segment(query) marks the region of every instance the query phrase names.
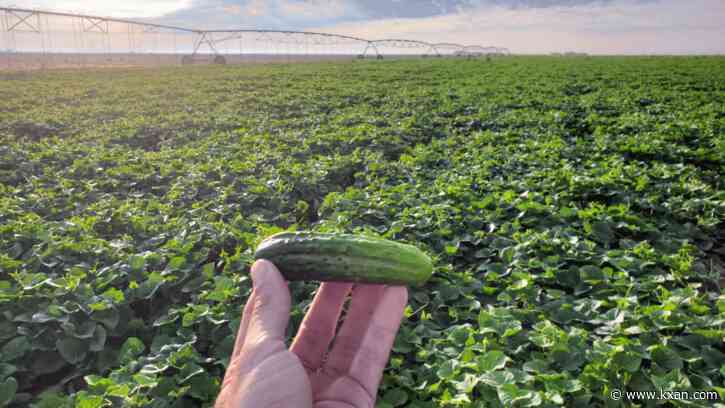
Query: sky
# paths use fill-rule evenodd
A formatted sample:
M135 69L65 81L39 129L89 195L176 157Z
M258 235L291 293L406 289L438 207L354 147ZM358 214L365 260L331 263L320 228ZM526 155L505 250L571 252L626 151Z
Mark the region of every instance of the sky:
M583 52L593 54L725 54L725 0L112 0L0 0L2 6L32 7L135 19L205 29L256 28L320 31L351 35L368 39L403 38L434 42L453 42L462 44L506 47L514 53L529 54L560 52Z

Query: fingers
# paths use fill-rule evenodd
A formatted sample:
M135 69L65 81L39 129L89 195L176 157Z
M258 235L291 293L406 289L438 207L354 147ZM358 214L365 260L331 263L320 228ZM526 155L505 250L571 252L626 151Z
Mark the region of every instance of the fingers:
M257 342L268 339L283 341L289 320L291 304L290 293L286 282L278 270L271 262L264 260L257 260L250 269L253 282L253 292L251 297L252 305L251 314L245 334L244 344Z
M244 342L251 317L253 309L254 303L254 292L252 292L248 298L244 308L241 321L239 326L231 359L233 360L235 358L240 354L243 348Z
M337 336L325 368L339 375L348 375L361 385L372 396L376 395L382 372L387 364L391 349L402 319L407 301L407 288L400 286L360 285L353 290L351 307Z
M315 371L320 367L334 335L343 305L352 287L352 283L336 283L328 282L321 285L305 317L291 346L290 350L297 355L308 370Z

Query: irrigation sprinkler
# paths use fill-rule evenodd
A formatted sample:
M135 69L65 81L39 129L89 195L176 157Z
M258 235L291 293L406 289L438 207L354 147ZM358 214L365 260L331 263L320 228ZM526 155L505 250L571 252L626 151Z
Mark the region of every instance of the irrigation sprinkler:
M204 64L226 64L253 61L270 62L286 62L345 58L376 59L403 57L444 57L465 56L469 58L487 55L509 55L508 49L495 47L468 46L452 43L433 43L412 39L370 39L333 33L285 30L251 29L233 29L205 30L134 20L38 9L0 6L0 69L39 69L54 67L123 65Z

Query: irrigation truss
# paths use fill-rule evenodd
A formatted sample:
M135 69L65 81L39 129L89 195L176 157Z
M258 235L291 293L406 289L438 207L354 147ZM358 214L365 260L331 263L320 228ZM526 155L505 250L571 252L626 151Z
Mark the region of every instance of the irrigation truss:
M203 30L123 19L54 11L0 6L0 69L20 70L29 69L116 66L136 66L215 63L222 64L261 62L297 62L326 59L410 57L474 57L509 54L508 49L500 47L427 42L408 39L381 39L373 40L344 35L318 32L253 29Z

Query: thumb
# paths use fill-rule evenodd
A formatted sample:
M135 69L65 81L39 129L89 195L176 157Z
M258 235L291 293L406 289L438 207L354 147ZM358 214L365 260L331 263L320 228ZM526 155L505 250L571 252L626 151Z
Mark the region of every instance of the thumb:
M291 304L290 293L286 282L274 264L266 260L257 260L251 268L251 275L253 283L253 295L254 303L247 336L252 341L266 339L284 340L286 329L289 321Z

